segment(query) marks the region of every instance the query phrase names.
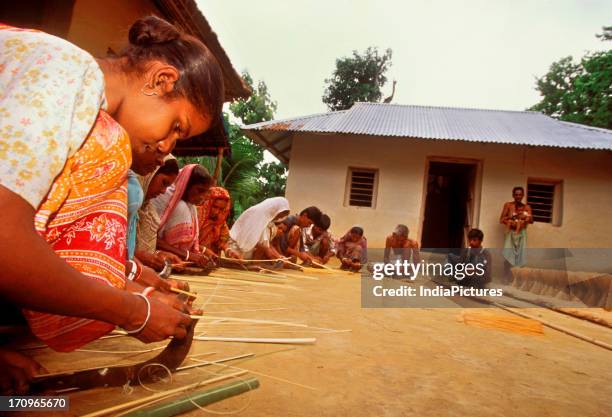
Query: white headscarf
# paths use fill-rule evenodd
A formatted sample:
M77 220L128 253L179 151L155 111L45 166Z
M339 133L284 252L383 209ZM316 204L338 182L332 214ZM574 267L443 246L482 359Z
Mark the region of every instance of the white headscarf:
M274 197L265 200L258 204L249 208L243 212L234 224L230 231L230 238L234 241L243 252L247 252L254 248L259 241L267 226L279 213L290 210L289 204L288 200L283 197Z

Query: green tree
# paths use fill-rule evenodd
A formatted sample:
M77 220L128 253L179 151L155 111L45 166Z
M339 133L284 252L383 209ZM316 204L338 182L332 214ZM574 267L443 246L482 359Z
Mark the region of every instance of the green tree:
M597 34L596 37L600 38L603 41L608 41L612 40L612 26L605 26L603 27L602 28L602 32L601 34Z
M270 197L284 196L287 170L285 164L278 162L264 163L264 148L243 135L239 125L231 121L230 115L224 112L224 116L228 130L228 137L231 149L231 156L224 158L218 185L228 189L234 203L234 219L238 217L245 209ZM272 120L278 104L272 100L264 81L259 81L255 88L253 79L248 72L243 72L243 79L253 92L248 99L240 99L230 104L230 113L244 124L249 124ZM208 157L187 157L181 159L183 164L188 163L198 163L206 167L211 173L215 170L216 158Z
M392 49L387 49L381 55L376 47L369 47L361 54L354 49L352 56L336 59L336 67L330 78L325 80L326 86L322 99L331 111L344 110L349 108L356 102L379 102L382 97L381 89L387 81L385 74L391 65Z
M570 55L552 64L547 74L536 80L536 88L542 96L542 100L529 109L539 111L561 120L588 125L612 129L612 49L604 52L589 53L583 57L579 63L575 63Z
M246 70L242 75L244 81L251 89L253 93L246 99L241 98L230 104L230 109L234 116L238 117L246 125L272 120L277 109L277 103L271 99L267 86L264 81L259 81L254 88L254 81L249 73Z

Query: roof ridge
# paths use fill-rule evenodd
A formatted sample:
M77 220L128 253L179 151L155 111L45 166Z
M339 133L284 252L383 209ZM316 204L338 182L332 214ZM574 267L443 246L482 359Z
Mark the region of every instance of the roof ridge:
M514 110L492 109L488 109L469 107L441 106L408 104L390 103L364 102L355 102L355 105L351 109L356 105L368 105L384 107L389 106L411 108L420 108L443 109L460 110L493 112L516 113L538 115L542 115L547 117L551 117L541 112L537 111L525 110Z
M566 124L570 126L584 129L589 130L599 131L605 133L612 134L612 130L605 128L598 127L594 126L586 125L578 123L555 119L556 120L561 123Z
M255 128L264 126L270 124L276 124L285 122L298 120L309 119L322 116L329 117L339 113L344 113L349 111L350 109L338 111L329 112L325 112L308 115L304 116L290 117L282 119L273 119L273 120L254 123L255 124L245 125L241 124L240 127L243 128Z

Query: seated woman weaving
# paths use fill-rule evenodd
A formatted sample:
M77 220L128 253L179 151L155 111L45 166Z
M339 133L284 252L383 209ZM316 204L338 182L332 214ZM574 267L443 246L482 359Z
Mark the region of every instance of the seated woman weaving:
M197 135L209 129L213 116L220 113L224 95L221 70L212 55L199 40L181 33L168 23L154 16L137 21L130 30L130 45L115 57L98 61L72 44L44 33L0 26L0 67L5 68L0 74L0 106L8 111L0 120L3 139L0 144L0 262L4 267L0 287L1 306L21 308L33 333L54 350L71 351L106 334L118 325L147 343L169 337L184 338L190 319L182 305L167 306L168 299L159 298L136 283L126 282L125 268L127 216L126 200L127 172L130 167L139 174L150 172L172 148L177 140ZM3 394L22 392L32 374L14 358L7 365L4 354L0 356L0 384Z
M228 246L230 232L227 223L231 208L231 201L229 192L225 188L219 187L211 187L208 192L205 200L203 204L197 207L199 224L199 241L201 248L205 248L204 254L213 259L218 258L224 252L227 257L237 258L238 254L230 248Z
M229 248L236 253L239 259L279 259L283 257L271 244L272 239L277 235L277 225L283 221L287 217L290 212L288 200L282 197L272 197L244 211L234 224L230 231L230 235Z
M182 261L176 254L169 252L157 249L157 233L159 229L160 218L154 206L151 202L154 198L164 193L168 187L172 185L178 176L179 170L177 161L174 157L168 156L163 165L159 166L154 172L145 176L139 176L138 180L142 188L144 196L144 201L138 213L138 220L136 229L135 254L136 258L146 265L160 272L164 268L167 261L173 264L178 264Z
M158 249L174 253L187 262L194 262L201 266L206 266L210 259L202 253L207 248L201 248L199 244L199 226L196 206L202 204L213 180L205 168L197 164L190 164L181 169L176 180L172 186L167 189L165 193L153 199L152 203L160 217L157 245Z

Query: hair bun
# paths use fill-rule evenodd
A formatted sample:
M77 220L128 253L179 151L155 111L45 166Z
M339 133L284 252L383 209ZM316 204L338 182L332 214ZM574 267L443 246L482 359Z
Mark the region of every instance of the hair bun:
M148 47L157 44L161 44L173 41L180 38L180 33L173 25L162 19L155 16L149 16L137 20L131 27L129 31L129 41L131 45L142 47Z

